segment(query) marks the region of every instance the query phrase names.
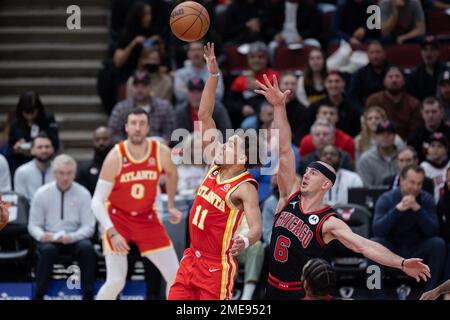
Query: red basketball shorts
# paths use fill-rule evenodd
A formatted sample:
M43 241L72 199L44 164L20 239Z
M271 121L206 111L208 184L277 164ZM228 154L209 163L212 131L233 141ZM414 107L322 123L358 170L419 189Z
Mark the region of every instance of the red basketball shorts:
M137 246L141 254L141 256L154 251L167 249L172 247L172 243L164 227L160 222L156 213L155 212L135 214L135 215L109 207L109 216L115 228L128 243L134 242ZM105 255L113 251L110 239L105 232L103 236L104 244L104 251Z
M205 254L192 248L185 249L185 251L178 270L175 281L169 291L168 300L231 300L233 288L237 269L237 260L230 255L226 256L213 256Z

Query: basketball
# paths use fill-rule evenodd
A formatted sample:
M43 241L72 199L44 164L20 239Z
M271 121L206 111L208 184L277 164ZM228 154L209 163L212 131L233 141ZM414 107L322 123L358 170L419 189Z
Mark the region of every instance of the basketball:
M188 42L196 41L200 39L205 35L209 28L210 20L207 10L199 3L192 1L186 1L181 3L173 9L170 18L170 27L175 36L181 40Z

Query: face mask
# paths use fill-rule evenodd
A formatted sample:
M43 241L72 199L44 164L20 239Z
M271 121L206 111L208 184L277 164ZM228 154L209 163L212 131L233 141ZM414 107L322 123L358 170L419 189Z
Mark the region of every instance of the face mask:
M146 70L150 73L154 73L158 71L159 69L159 64L146 64L145 66Z

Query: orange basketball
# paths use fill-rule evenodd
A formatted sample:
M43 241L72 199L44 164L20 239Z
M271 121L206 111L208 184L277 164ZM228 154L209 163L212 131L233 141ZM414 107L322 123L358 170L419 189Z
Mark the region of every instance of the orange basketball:
M190 42L199 40L205 35L208 30L210 23L210 19L207 10L199 3L192 1L186 1L181 3L173 9L170 18L170 26L172 31L176 37L184 41Z

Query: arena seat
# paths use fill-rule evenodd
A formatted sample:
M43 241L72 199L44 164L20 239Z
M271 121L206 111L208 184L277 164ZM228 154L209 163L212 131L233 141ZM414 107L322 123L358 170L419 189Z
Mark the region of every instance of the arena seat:
M247 69L247 59L245 55L243 55L236 50L240 46L238 45L230 45L225 48L225 50L227 58L227 67L228 71L231 75L235 75L240 74L240 72L246 69Z
M446 14L445 10L434 9L429 11L428 16L428 26L427 33L438 36L438 38L443 37L450 37L450 16Z
M331 259L331 264L336 272L338 280L354 280L365 276L365 272L367 264L366 258L360 254L355 253L347 248L337 241L333 241L327 250L327 254ZM363 237L368 238L370 233L371 214L367 208L359 205L349 203L351 204L338 204L334 206L334 208L338 218L342 220L351 228L353 232Z
M411 69L413 68L422 61L420 51L421 49L419 44L401 44L399 45L385 46L386 57L388 61L392 64L397 66L402 69Z
M286 71L305 70L307 66L309 53L313 47L309 46L305 46L300 49L290 50L286 45L281 45L276 48L275 53L275 68L280 71Z
M11 270L11 265L15 265L13 271L14 277L18 276L22 273L27 279L31 274L32 241L27 229L29 212L29 204L27 199L23 196L14 192L4 192L2 198L4 202L6 202L9 207L10 221L2 231L0 234L0 274L7 275ZM24 271L22 272L18 272L19 269Z

